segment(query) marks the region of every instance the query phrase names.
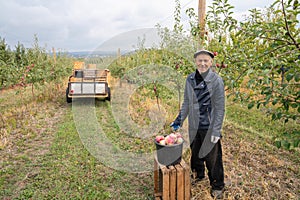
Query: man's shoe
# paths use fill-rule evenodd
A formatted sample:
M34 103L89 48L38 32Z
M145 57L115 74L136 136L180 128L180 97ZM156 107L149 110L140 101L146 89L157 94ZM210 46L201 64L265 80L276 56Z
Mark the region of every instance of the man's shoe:
M211 196L216 199L222 199L223 197L223 190L212 190L211 192Z

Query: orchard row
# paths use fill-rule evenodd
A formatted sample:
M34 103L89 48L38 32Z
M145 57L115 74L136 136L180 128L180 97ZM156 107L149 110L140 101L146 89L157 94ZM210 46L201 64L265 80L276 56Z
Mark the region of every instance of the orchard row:
M0 89L3 89L16 86L25 86L29 84L37 84L35 83L43 84L48 82L59 81L67 76L70 72L70 67L72 67L72 60L61 53L56 54L54 56L38 45L38 40L35 36L35 42L32 48L25 48L22 44L18 43L13 50L6 44L5 39L0 38L0 61L1 59L0 68Z

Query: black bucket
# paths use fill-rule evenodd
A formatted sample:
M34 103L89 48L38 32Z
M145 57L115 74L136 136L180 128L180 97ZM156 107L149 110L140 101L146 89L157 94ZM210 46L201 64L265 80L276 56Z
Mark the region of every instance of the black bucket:
M184 142L183 142L179 144L167 145L163 145L159 144L155 139L156 148L157 152L157 159L160 164L168 166L177 164L181 162L183 145Z

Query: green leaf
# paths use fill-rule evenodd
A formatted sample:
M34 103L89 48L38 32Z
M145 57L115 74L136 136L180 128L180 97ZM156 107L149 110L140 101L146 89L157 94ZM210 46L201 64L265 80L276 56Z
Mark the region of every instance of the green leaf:
M282 147L281 146L281 141L277 140L276 142L275 140L275 146L278 148Z
M283 106L286 111L288 111L289 110L290 102L286 100L283 101Z
M277 119L277 116L274 112L272 115L272 119L273 121Z
M286 140L282 140L281 142L281 146L285 148L287 150L289 150L291 145L291 143L290 142Z
M282 117L282 113L280 112L276 114L276 119L281 119Z
M295 78L294 76L296 82L299 82L300 80L300 73L295 74Z
M295 148L299 147L300 141L300 139L296 139L293 141L293 145Z
M290 73L288 75L287 73L286 80L289 82L293 79L294 75L295 74Z
M262 103L257 103L257 109L259 109L261 104Z
M278 103L278 99L277 98L273 99L272 104L272 105L276 105Z
M248 104L248 109L250 109L254 107L255 103L254 101L253 101Z
M296 108L300 105L297 103L294 103L290 104L292 108Z

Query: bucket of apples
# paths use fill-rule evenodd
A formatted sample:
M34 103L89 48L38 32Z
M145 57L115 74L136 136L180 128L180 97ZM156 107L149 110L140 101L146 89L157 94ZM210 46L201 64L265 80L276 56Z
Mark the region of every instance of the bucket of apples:
M184 140L179 132L173 132L168 135L164 136L163 135L159 135L155 137L155 142L157 153L157 159L160 164L168 166L169 165L174 165L180 163L181 159L183 146Z

